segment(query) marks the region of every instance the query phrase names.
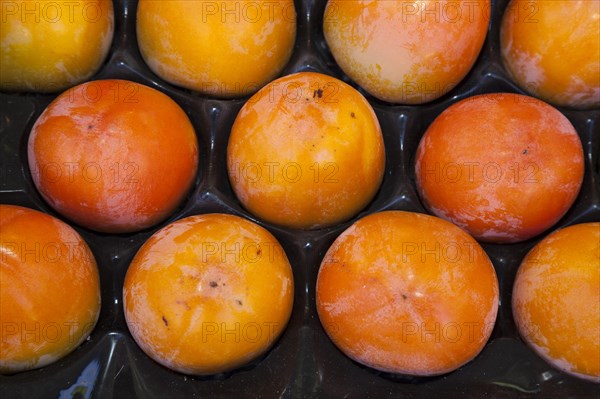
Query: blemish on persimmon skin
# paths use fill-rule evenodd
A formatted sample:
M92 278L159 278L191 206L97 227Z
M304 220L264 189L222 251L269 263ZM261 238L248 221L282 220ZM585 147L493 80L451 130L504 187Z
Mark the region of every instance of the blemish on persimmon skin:
M354 112L351 112L350 114L351 118L355 119L356 117Z
M164 315L162 316L162 320L166 327L168 328L168 321Z
M242 306L243 304L243 302L241 300L237 299L235 300L237 301L235 301L237 305Z
M218 283L214 281L210 281L209 286L212 288L214 288L218 286Z
M318 98L322 98L323 96L323 90L321 88L317 88L319 89L314 90L313 94L313 98L318 97Z

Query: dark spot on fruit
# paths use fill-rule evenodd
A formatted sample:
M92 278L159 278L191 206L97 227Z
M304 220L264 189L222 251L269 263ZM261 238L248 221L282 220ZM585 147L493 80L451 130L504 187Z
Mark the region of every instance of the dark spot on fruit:
M89 130L93 129L94 125L91 124L87 126L88 131Z
M241 300L237 299L236 302L239 306L242 306L243 304Z
M262 251L259 247L256 252L256 255L259 256L262 254ZM314 147L314 144L313 145Z
M323 94L323 90L320 88L316 90L314 90L313 94L313 98L318 97L318 98L322 98Z
M210 281L209 286L210 284L210 287L214 288L218 286L218 283L214 281Z
M165 316L163 314L162 319L163 323L164 321L165 326L169 327L168 326L168 322Z
M402 298L406 300L407 299L407 295L403 294L402 293Z
M523 150L522 154L524 155L528 154L528 149L524 149L526 150Z
M350 115L353 119L354 118L356 117L354 112L351 112Z

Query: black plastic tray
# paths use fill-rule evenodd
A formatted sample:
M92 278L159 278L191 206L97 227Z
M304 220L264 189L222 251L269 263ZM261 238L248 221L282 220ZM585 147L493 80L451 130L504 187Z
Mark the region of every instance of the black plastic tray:
M507 245L483 244L496 269L500 284L500 306L497 321L490 340L480 355L457 371L439 377L417 378L382 373L360 365L343 355L327 337L319 322L315 307L315 282L320 262L330 244L352 222L369 213L389 209L425 212L415 189L413 161L417 145L426 128L439 113L453 103L468 96L490 92L522 92L508 78L499 57L499 22L508 0L492 0L492 22L481 54L469 75L449 94L429 104L416 106L390 105L366 95L376 112L384 134L387 160L385 177L378 195L366 209L350 221L331 228L312 231L291 231L260 222L243 210L233 194L226 173L226 149L229 132L238 111L247 99L217 100L171 86L154 75L144 63L137 47L135 30L136 0L115 0L116 30L109 58L94 79L116 78L133 80L161 90L172 97L186 110L197 132L201 154L200 168L195 187L183 205L165 223L145 231L128 235L110 235L100 234L75 226L89 244L96 257L100 269L102 289L102 308L99 321L89 340L63 359L42 369L0 377L0 397L8 399L72 397L76 391L87 392L86 397L103 398L282 397L357 398L408 397L506 398L511 397L550 398L598 398L599 385L575 378L555 370L533 353L518 337L510 307L512 285L517 268L525 253L543 237L556 228L586 221L600 221L600 110L576 111L560 108L579 132L586 153L584 183L576 203L559 223L540 236L522 243ZM290 259L295 277L295 300L292 317L284 334L266 355L246 367L227 374L205 377L190 377L168 370L147 357L134 342L125 323L122 306L122 285L129 263L141 244L154 232L168 223L186 216L209 212L225 212L244 216L265 226L280 240ZM0 93L0 203L17 204L39 209L60 218L41 198L33 185L27 165L26 148L29 132L37 117L56 95L14 94ZM334 61L323 39L322 24L326 0L297 0L298 30L295 51L283 74L306 70L322 72L349 82Z

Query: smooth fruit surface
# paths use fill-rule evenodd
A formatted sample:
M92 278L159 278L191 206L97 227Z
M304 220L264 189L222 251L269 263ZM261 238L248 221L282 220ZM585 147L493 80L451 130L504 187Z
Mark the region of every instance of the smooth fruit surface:
M175 85L213 96L227 98L244 96L254 92L281 73L291 56L296 36L296 15L293 0L255 1L243 0L223 1L219 2L210 0L194 1L163 1L139 0L137 14L137 37L141 54L151 70L163 79Z
M531 97L508 93L495 93L471 97L452 105L441 113L428 128L417 149L415 165L417 188L426 207L433 213L462 227L478 240L501 243L522 241L539 234L553 225L567 212L577 197L583 180L584 164L582 143L574 127L564 115L550 105Z
M283 249L274 237L265 229L240 217L222 214L208 214L189 217L175 222L156 233L145 243L136 255L126 275L123 294L125 314L128 326L137 343L150 357L167 367L186 374L213 374L232 370L250 362L267 351L284 330L292 311L294 287L292 271Z
M283 77L272 82L250 98L240 111L232 128L227 151L227 163L229 178L234 192L244 207L263 220L289 227L307 229L332 225L348 219L365 207L375 195L382 181L385 165L384 143L377 117L366 99L352 87L330 76L309 72L302 72Z
M468 73L478 57L486 36L490 15L490 0L463 2L439 0L409 1L359 1L329 0L326 7L323 28L326 41L337 63L346 74L373 96L392 103L417 104L426 103L442 96L455 87Z
M353 360L382 371L421 376L438 375L452 371L473 359L482 349L490 336L495 322L499 298L498 283L493 266L483 250L472 237L447 221L428 215L399 211L387 211L369 215L356 222L337 238L324 257L317 277L316 298L318 315L327 333L338 348Z
M184 111L168 96L147 86L123 80L102 80L84 83L63 93L46 108L33 126L28 143L28 160L34 183L42 196L56 210L76 223L97 231L116 233L131 232L152 226L170 215L181 202L193 183L198 164L198 146L194 129Z
M100 280L94 256L81 236L67 224L47 214L20 206L0 205L0 323L2 330L0 345L0 373L13 373L43 367L60 359L74 350L90 335L98 319L100 308Z
M517 273L513 288L512 305L514 317L521 336L535 352L555 367L572 375L600 383L600 222L573 225L554 232L537 244L525 257Z
M600 107L600 0L569 1L561 0L540 0L528 1L512 0L507 7L502 21L500 41L503 62L511 77L520 87L537 97L556 105L585 109Z
M4 91L49 92L57 92L85 81L98 71L105 59L111 46L114 28L113 0L43 1L16 1L0 0L0 33L1 43L0 52L0 89Z

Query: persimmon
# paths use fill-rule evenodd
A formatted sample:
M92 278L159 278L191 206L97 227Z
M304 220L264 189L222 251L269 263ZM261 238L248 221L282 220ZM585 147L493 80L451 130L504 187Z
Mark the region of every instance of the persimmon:
M470 361L483 349L491 334L496 318L499 296L498 283L495 271L485 252L473 238L455 225L433 216L402 211L385 211L366 216L353 224L338 237L326 253L318 273L316 289L316 301L319 318L331 340L344 353L355 361L382 371L419 376L440 375L454 370Z
M553 0L512 0L507 7L502 20L500 42L502 59L511 78L523 89L535 96L556 105L584 109L600 107L600 2L596 0L577 1Z
M198 144L194 129L186 114L174 100L159 91L137 83L121 80L101 80L84 83L68 90L56 98L39 117L32 128L28 143L28 161L34 183L42 196L54 209L77 224L100 232L123 233L137 231L151 226L167 218L182 201L194 182L198 164Z
M73 351L90 335L98 320L101 300L99 275L95 259L86 242L73 228L56 218L36 210L12 205L0 205L0 322L2 334L0 345L0 373L13 373L43 367L57 361Z
M522 338L536 353L556 368L574 376L600 383L600 222L591 222L568 226L552 233L539 242L524 258L518 270L512 292L512 308L515 321Z
M568 210L576 199L583 181L584 163L582 143L575 128L563 114L548 104L532 97L509 93L492 93L467 98L452 105L442 112L427 129L417 149L415 165L417 187L424 204L431 212L460 226L479 240L500 243L518 242L534 237L554 225Z
M279 75L291 57L296 37L296 14L293 0L256 1L242 0L231 0L218 2L210 0L175 0L165 1L139 0L137 12L137 36L139 48L144 59L151 70L164 80L178 86L216 97L227 98L249 95Z
M373 199L382 181L385 165L385 155L383 138L378 120L370 104L357 90L337 79L320 73L302 72L280 78L270 83L248 100L237 116L230 134L227 151L227 168L233 191L243 206L256 216L266 221L291 228L312 229L333 225L349 219L360 211Z
M154 234L139 250L127 271L123 292L126 321L134 338L145 353L164 366L183 373L197 375L212 374L230 371L248 363L265 353L283 332L291 315L294 287L292 270L284 251L276 239L265 229L241 217L223 214L207 214L193 216L178 220Z
M113 0L43 1L17 1L1 0L0 36L2 45L0 49L0 90L5 91L38 92L58 92L85 81L95 74L101 67L107 56L112 42L114 30Z
M329 0L325 10L323 28L326 41L337 63L348 76L373 96L388 102L407 104L422 104L438 98L450 91L466 76L473 66L483 46L490 18L490 0L477 0L464 2L441 0L363 1Z

